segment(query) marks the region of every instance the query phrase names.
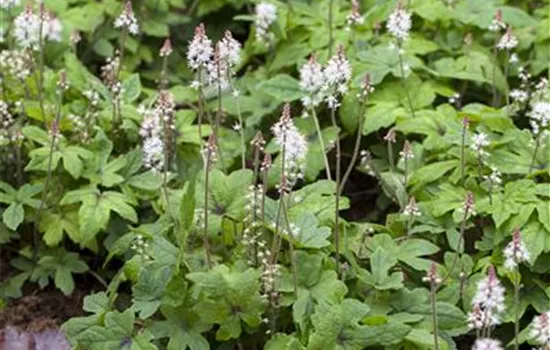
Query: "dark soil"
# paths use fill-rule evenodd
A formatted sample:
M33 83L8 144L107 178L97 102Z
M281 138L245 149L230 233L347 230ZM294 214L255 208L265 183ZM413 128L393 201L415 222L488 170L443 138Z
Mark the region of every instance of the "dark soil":
M82 299L88 292L76 289L71 296L65 296L61 292L54 290L39 290L34 293L15 300L10 301L6 307L0 311L0 330L11 325L22 331L33 332L37 332L49 329L57 329L64 322L72 317L78 316L82 314Z

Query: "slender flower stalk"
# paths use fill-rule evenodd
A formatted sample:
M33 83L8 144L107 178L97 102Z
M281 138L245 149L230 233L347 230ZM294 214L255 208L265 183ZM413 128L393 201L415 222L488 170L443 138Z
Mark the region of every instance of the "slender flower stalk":
M318 118L315 109L318 104L323 100L325 80L322 66L318 63L315 55L311 55L307 63L302 66L300 70L300 83L301 89L307 94L302 100L304 107L308 108L313 117L319 143L323 157L327 179L332 180L330 171L330 167L327 155L327 151Z
M328 53L329 58L332 54L333 47L334 43L333 32L333 21L334 13L333 15L334 9L334 0L329 0L328 15L328 26L329 32Z
M464 234L466 227L467 221L469 217L475 215L474 198L473 193L468 191L466 194L464 203L461 209L463 213L462 221L460 226L459 239L457 244L456 253L450 268L448 272L442 279L442 283L446 282L452 275L453 273L460 255L461 255L462 246L464 239Z
M469 127L469 119L466 115L462 121L461 145L461 173L460 171L461 177L461 183L463 187L465 183L465 174L466 160L465 156L466 144L466 137L467 131Z
M159 89L163 91L166 87L168 82L167 80L167 76L168 60L173 51L172 46L170 39L171 38L166 38L160 50L159 55L162 59L162 64L161 75L159 85Z
M204 163L205 189L204 196L204 223L203 242L203 246L205 253L207 263L209 268L212 268L211 250L208 238L208 224L209 202L209 174L211 169L215 163L218 151L217 146L216 137L213 131L210 135L207 143L202 151L203 155Z
M403 158L404 166L404 177L403 184L406 188L408 180L409 164L409 160L411 160L414 158L414 154L412 148L412 146L408 140L406 140L403 147L402 151L398 154Z
M421 216L422 214L417 204L415 197L410 197L409 202L405 207L403 211L403 215L404 215L408 218L407 227L407 235L408 235L412 234L410 232L413 224L416 217Z
M50 146L48 158L47 175L44 185L41 201L36 213L35 222L33 233L33 260L36 260L38 251L38 233L37 231L39 227L43 210L46 203L53 170L52 168L53 164L53 155L58 142L59 131L64 94L68 87L66 72L62 71L59 79L57 92L58 96L57 109L54 121L52 122L50 134Z
M498 93L496 87L496 74L498 59L498 52L497 48L498 42L498 36L495 35L493 47L493 60L494 62L492 72L492 80L493 102L493 106L496 106L497 102L499 98ZM501 30L506 29L506 25L502 18L502 10L498 9L495 14L492 22L489 28L490 32L499 33Z
M434 341L434 350L439 350L438 322L437 313L437 297L436 293L439 286L442 281L437 272L437 266L435 262L432 262L427 274L422 280L430 284L430 299L432 318L432 330Z
M357 134L355 142L353 154L347 169L344 174L340 187L340 192L342 192L349 177L353 169L359 155L364 122L365 117L364 116L369 94L374 93L374 87L371 85L370 76L367 72L364 79L361 91L358 95L358 97L360 100L360 105L358 117L358 121Z
M514 231L512 241L508 244L504 250L504 254L506 258L504 266L513 273L512 280L514 287L514 331L515 336L514 340L515 350L519 350L519 314L520 310L519 299L519 294L521 287L521 276L518 271L518 266L520 263L529 261L530 256L521 238L521 233L517 227Z

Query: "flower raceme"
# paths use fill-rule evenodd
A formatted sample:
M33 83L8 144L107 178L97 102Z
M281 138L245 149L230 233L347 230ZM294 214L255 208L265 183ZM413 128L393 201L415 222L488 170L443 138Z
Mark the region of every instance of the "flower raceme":
M308 144L304 135L295 126L290 114L290 105L286 104L283 109L283 112L279 121L273 125L271 129L275 137L275 142L279 147L283 155L283 159L285 170L284 177L292 183L295 179L301 175L301 168L306 157L308 149Z
M547 311L534 318L532 323L530 335L537 344L542 346L542 349L545 350L550 347L550 311Z
M122 13L116 18L114 23L114 27L120 29L125 29L130 33L134 35L139 35L139 26L133 10L131 1L127 1L124 6Z
M503 350L501 343L497 340L488 338L481 338L476 340L473 347L472 346L472 350Z
M386 26L388 31L399 41L404 41L408 39L410 29L412 25L411 14L403 9L402 5L400 2L395 9L390 15Z
M468 323L470 328L479 329L488 328L500 324L499 314L505 310L504 299L505 290L498 279L494 267L490 265L487 276L478 282L476 292L472 301L472 311L468 315Z
M40 20L39 16L34 13L32 8L29 4L25 9L20 15L15 18L14 23L14 36L19 46L23 48L38 49L39 44L40 40Z
M512 270L517 268L518 264L524 262L529 261L530 256L523 241L521 239L521 235L520 230L516 229L513 234L513 240L508 244L504 250L504 255L506 259L504 265L507 269Z
M258 41L265 40L269 40L270 38L269 28L272 24L277 18L277 9L275 5L266 2L262 2L257 5L255 9L256 38Z
M193 38L188 47L187 58L189 66L194 70L197 70L202 67L206 67L211 61L213 53L212 41L207 37L205 29L204 24L201 24L195 28L195 33Z

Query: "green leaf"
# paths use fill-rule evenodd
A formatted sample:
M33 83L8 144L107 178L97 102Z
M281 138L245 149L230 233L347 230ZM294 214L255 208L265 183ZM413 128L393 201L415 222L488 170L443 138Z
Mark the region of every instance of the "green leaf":
M123 82L122 87L123 91L122 96L123 101L130 103L135 101L141 95L142 87L140 78L139 74L133 74Z
M363 131L363 134L367 135L380 129L389 127L394 124L399 111L395 103L391 102L381 102L371 106L367 107L365 115L365 119Z
M294 78L286 74L280 74L272 78L259 84L257 88L272 97L281 102L290 102L299 99L304 95L300 88L299 82Z
M192 179L185 184L180 204L180 219L182 226L184 230L189 230L192 225L194 220L195 206L195 181L196 180Z
M17 230L18 226L23 222L25 214L22 204L18 203L13 203L8 206L8 208L3 212L2 216L3 222L9 229L13 231Z
M330 242L326 239L330 236L331 232L330 228L326 227L318 227L318 220L313 213L304 213L293 222L299 228L298 232L292 232L293 238L298 242L298 247L309 248L314 248L319 249L330 245Z
M429 183L442 178L445 174L454 168L456 168L460 163L456 160L448 160L450 161L445 161L433 163L424 166L415 170L410 177L409 184L414 185L423 186Z

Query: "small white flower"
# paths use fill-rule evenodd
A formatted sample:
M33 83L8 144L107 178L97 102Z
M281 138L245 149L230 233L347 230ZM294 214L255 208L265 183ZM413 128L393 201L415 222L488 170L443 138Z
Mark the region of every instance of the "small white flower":
M493 32L498 32L507 28L505 22L503 22L502 17L502 10L499 9L495 14L491 24L489 26L489 30Z
M481 132L474 134L472 138L472 143L470 147L473 151L477 152L479 156L484 156L488 154L484 149L485 147L489 146L490 143L488 139L488 135L482 132Z
M264 40L270 40L269 28L273 22L277 19L277 9L275 5L266 2L262 2L256 6L255 11L256 38L259 41Z
M545 349L550 346L550 310L538 316L534 317L531 329L530 335L533 339L533 340L543 347L541 349Z
M14 36L18 45L24 48L38 49L39 44L40 40L40 17L34 14L31 6L27 6L25 10L21 14L15 18L14 23Z
M518 44L518 39L513 35L510 27L509 26L506 32L502 37L498 43L497 45L497 49L502 50L510 50L515 48Z
M360 15L359 10L359 4L357 0L352 0L352 10L350 14L346 17L347 28L349 31L349 28L354 26L361 25L364 23L364 18Z
M134 35L139 35L139 26L133 10L131 1L127 1L121 14L115 19L114 24L114 28L120 28L128 30L128 32Z
M189 66L195 71L201 67L206 67L211 61L213 53L212 41L207 37L205 29L204 24L201 24L195 28L195 33L193 38L188 47L187 57Z
M158 171L162 171L164 166L164 144L160 137L154 136L144 140L143 145L143 162L146 168L152 169Z
M395 10L390 15L386 26L389 32L399 41L403 41L408 39L409 34L412 24L411 18L411 14L404 10L399 3Z
M509 63L515 65L513 64L517 64L519 62L519 58L517 54L516 53L512 53L509 59Z
M533 131L534 134L538 135L542 131L540 130L548 127L550 123L550 102L539 101L532 104L531 110L528 114Z
M237 132L240 132L242 129L241 124L237 122L232 126L232 129Z
M412 146L409 141L405 141L402 151L399 152L400 156L405 160L415 159L414 158L414 152L413 154Z
M513 240L508 244L504 250L504 255L506 259L504 265L508 270L512 270L516 268L520 263L529 261L530 257L529 253L524 243L521 239L521 235L520 231L516 229L513 234Z
M460 94L458 93L453 94L451 97L450 96L448 100L450 104L455 104L460 101Z
M403 215L410 217L420 216L422 215L414 197L411 197L408 204L405 207L403 211Z
M525 91L520 89L514 89L510 91L510 98L513 98L511 99L520 103L524 103L528 101L529 96L528 92Z
M472 348L472 350L503 350L500 341L488 338L481 338L476 340Z
M502 176L501 172L497 169L493 167L494 168L491 168L492 171L490 175L488 176L483 176L483 178L491 183L491 186L498 186L502 184Z

